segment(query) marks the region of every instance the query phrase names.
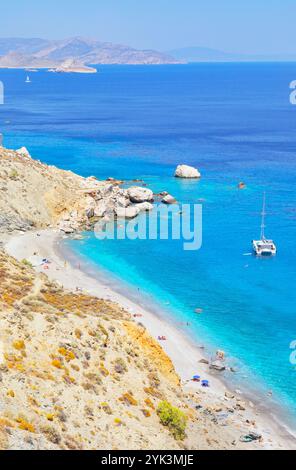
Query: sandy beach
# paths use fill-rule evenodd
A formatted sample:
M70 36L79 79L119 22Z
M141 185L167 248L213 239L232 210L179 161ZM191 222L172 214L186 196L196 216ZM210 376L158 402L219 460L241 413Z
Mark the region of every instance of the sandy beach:
M296 447L295 440L285 427L273 420L271 416L258 410L257 406L244 397L243 391L231 391L220 378L209 373L208 365L200 362L204 357L204 351L190 343L189 339L174 326L165 321L159 316L134 302L127 297L113 290L96 278L84 272L79 265L75 266L65 260L60 244L62 240L60 232L55 230L46 230L35 232L31 232L15 235L8 239L5 248L8 253L19 260L25 259L30 260L45 258L50 261L49 267L46 271L42 265L34 266L37 271L46 273L50 279L58 281L64 288L74 291L78 289L84 292L103 299L111 300L123 307L132 315L138 315L135 319L143 324L154 338L164 335L167 339L161 342L162 347L171 359L177 372L180 376L183 387L188 393L196 391L200 394L202 406L216 406L220 403L224 406L229 402L230 407L235 400L243 402L243 406L232 415L233 426L227 431L233 432L233 439L237 441L240 435L246 434L252 429L263 436L263 441L243 444L247 448L291 449ZM200 384L190 381L197 372L204 379L210 380L210 388L203 389Z

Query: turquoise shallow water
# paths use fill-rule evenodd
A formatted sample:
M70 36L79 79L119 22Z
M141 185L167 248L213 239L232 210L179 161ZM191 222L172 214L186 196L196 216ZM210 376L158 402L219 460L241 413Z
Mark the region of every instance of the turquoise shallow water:
M203 202L203 245L198 252L185 252L180 241L130 241L99 241L90 235L83 242L73 241L70 246L75 252L157 299L178 323L190 322L190 337L199 344L203 341L215 348L223 348L239 367L239 379L266 390L272 389L277 398L296 415L296 370L289 360L291 340L296 339L295 249L296 205L295 140L296 108L289 104L289 84L296 76L296 64L202 64L189 66L139 67L101 67L100 74L92 76L59 75L42 72L32 75L32 86L26 88L22 71L0 71L0 78L6 85L6 103L0 110L0 120L5 137L5 145L15 148L25 144L36 158L87 175L92 174L100 178L111 176L125 179L142 178L156 192L167 189L182 203ZM266 189L268 207L267 234L274 238L279 249L276 258L260 260L243 254L249 253L251 240L259 234L262 193ZM175 165L182 162L196 165L202 173L201 181L181 181L172 177ZM236 187L239 181L246 181L247 189L239 192ZM201 307L204 314L197 316L193 311Z

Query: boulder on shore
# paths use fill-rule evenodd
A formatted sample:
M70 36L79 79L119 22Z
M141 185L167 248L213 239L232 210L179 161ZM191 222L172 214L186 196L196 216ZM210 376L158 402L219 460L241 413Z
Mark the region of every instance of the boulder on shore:
M138 203L136 207L138 209L142 212L142 211L144 212L145 211L149 211L153 210L153 204L152 204L149 202L144 202L142 203Z
M71 222L65 221L64 221L60 223L59 228L60 230L66 234L71 234L75 232L75 230L70 223Z
M187 165L179 165L176 170L175 173L175 177L184 178L200 178L201 176L200 172L195 168Z
M125 218L130 219L134 218L140 213L140 209L136 206L130 206L125 208L123 207L118 207L115 209L116 215L119 218Z
M128 196L131 201L131 202L136 203L148 202L153 201L153 193L150 189L139 187L130 187L127 192Z
M217 360L217 361L212 362L210 365L210 369L213 369L219 371L225 371L226 367L222 362Z
M162 198L161 202L168 205L171 204L175 204L177 202L175 198L172 195L168 194L166 195Z

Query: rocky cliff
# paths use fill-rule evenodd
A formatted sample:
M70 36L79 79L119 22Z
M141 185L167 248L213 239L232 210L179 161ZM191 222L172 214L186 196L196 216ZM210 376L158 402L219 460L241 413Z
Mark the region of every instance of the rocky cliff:
M95 177L84 178L69 171L61 170L53 166L49 166L31 158L27 150L23 148L16 151L0 148L0 233L36 228L57 227L67 233L72 233L76 230L90 228L94 222L106 215L117 215L123 217L135 217L141 210L149 210L153 207L150 202L153 198L153 192L147 189L135 187L130 190L121 188L118 181L111 179L107 181L98 181Z

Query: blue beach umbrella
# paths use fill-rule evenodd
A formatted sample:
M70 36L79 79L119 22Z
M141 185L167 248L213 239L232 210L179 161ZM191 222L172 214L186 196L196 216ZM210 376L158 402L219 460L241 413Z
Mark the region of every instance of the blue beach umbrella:
M203 380L202 382L202 386L205 387L209 387L209 381L207 380Z

